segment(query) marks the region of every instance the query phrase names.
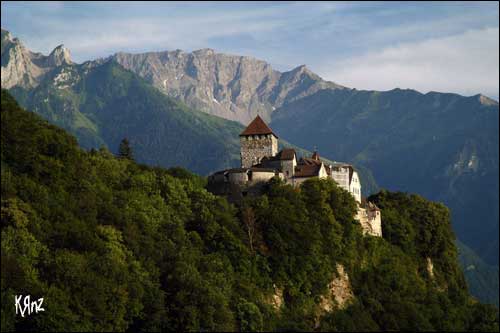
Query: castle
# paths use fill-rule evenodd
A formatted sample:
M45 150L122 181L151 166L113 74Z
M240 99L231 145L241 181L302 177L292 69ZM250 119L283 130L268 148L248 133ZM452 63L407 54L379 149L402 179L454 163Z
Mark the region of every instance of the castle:
M219 171L209 176L208 187L213 193L233 196L245 196L252 193L257 194L262 186L273 177L277 177L294 186L298 186L306 180L313 177L324 178L331 178L342 188L352 194L357 203L358 207L356 218L360 223L365 234L381 236L381 216L380 209L374 204L366 201L361 194L361 184L358 174L351 164L335 162L330 164L323 162L316 151L309 157L302 157L297 160L295 149L285 148L278 152L278 137L272 130L258 115L240 135L241 167Z

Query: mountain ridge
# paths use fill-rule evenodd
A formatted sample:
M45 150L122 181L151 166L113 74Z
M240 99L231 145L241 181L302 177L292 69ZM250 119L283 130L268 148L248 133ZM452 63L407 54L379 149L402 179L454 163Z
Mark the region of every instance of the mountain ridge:
M25 47L21 41L17 38L12 37L10 32L1 28L1 54L2 58L1 77L1 82L2 88L11 88L16 86L20 86L24 88L35 88L44 78L48 74L59 66L72 63L69 50L61 44L55 47L51 53L47 56L40 53L33 52Z
M120 52L112 56L118 63L142 77L165 94L172 96L199 110L231 120L236 120L246 125L258 114L268 121L272 110L283 104L324 88L337 89L345 88L333 82L325 81L302 65L283 73L273 69L267 62L249 56L240 56L218 53L211 49L201 49L188 53L179 50L171 51L150 52L135 54Z

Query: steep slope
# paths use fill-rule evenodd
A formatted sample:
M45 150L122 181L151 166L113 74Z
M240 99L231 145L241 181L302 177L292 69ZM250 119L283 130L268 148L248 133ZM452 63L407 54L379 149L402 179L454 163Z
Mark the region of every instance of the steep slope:
M499 274L499 270L498 266L492 266L487 264L473 251L464 244L458 241L457 242L457 247L459 251L459 255L458 257L460 265L462 266L470 293L480 300L484 303L492 304L499 308L499 282L498 278Z
M284 106L273 114L272 127L296 144L306 148L316 145L320 151L334 159L349 161L369 168L380 186L385 188L416 192L435 200L444 202L451 208L453 225L459 238L477 252L491 264L498 265L498 227L499 215L498 142L498 103L480 95L469 97L431 92L424 95L415 91L397 89L385 92L345 90L325 90Z
M170 166L181 165L201 174L233 165L239 160L238 132L242 129L239 124L192 110L159 92L134 74L111 60L100 63L90 62L79 65L66 65L57 67L35 89L27 90L17 87L11 90L12 94L25 106L52 122L65 128L76 135L81 145L87 148L97 148L103 144L113 151L117 151L120 142L125 136L129 139L138 162L154 165Z
M387 232L384 237L363 237L360 225L352 222L356 209L354 199L331 180L312 179L304 183L299 191L278 181L271 182L264 196L255 198L243 209L207 192L201 178L181 169L168 170L139 165L128 159L117 158L105 151L87 152L79 148L75 139L63 130L20 108L6 90L1 91L1 209L2 213L1 244L1 300L13 299L21 290L35 299L43 297L45 311L23 317L17 314L11 302L2 302L1 330L12 331L312 331L498 331L498 309L471 300L456 260L456 251L447 208L418 196L384 191L373 197L381 208ZM249 218L255 222L255 238L248 237ZM269 303L270 297L279 302Z
M334 83L325 81L304 66L300 66L288 72L282 73L272 69L268 63L250 57L229 55L215 52L211 49L202 49L190 53L186 53L180 50L138 54L118 53L111 57L126 68L141 76L154 86L164 93L179 100L196 109L231 120L236 120L247 125L258 113L266 120L270 120L270 115L274 109L292 101L311 94L319 90L328 88L335 89L342 87Z

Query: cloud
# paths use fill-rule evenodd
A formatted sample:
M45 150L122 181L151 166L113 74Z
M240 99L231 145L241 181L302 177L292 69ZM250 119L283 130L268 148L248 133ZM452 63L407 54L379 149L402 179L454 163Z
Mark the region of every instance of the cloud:
M316 68L327 79L348 86L360 89L379 90L389 90L395 88L412 88L425 93L429 91L456 92L465 95L471 95L482 93L497 99L499 94L499 28L487 28L478 30L471 30L457 35L441 38L436 38L413 43L405 43L375 51L334 63L327 63Z
M51 15L40 15L35 11L26 10L21 12L24 19L30 23L31 29L25 34L18 35L30 49L48 54L54 46L63 43L70 49L78 62L120 51L149 51L181 48L185 50L191 50L199 48L210 47L209 42L212 38L222 38L226 36L265 34L288 22L281 18L283 11L275 7L236 9L220 8L216 5L208 6L205 11L198 8L192 11L159 3L155 12L151 7L143 7L137 6L137 12L130 12L134 6L124 4L120 15L114 13L107 16L102 13L95 15L87 15L91 10L87 7L82 9L82 14L72 17L78 8L68 8L62 13L58 12L57 8L50 7ZM106 11L109 7L103 7L102 11ZM17 31L12 31L15 36Z

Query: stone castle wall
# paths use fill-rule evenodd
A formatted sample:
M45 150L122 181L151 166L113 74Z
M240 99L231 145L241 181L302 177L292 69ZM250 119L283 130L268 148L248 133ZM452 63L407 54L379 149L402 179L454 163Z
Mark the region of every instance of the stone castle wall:
M278 151L278 141L276 137L271 134L266 135L240 136L241 162L241 168L248 168L260 162L262 158L267 157L275 156Z
M289 179L289 178L293 177L294 173L295 167L297 164L295 159L291 160L287 160L281 161L281 165L282 171L285 177L285 178Z
M238 173L231 173L228 175L228 179L230 183L235 184L246 184L248 181L248 177L247 172L242 172Z
M381 237L382 236L381 219L381 215L380 211L376 210L368 209L358 206L358 210L355 219L359 221L361 225L364 234L368 234Z

